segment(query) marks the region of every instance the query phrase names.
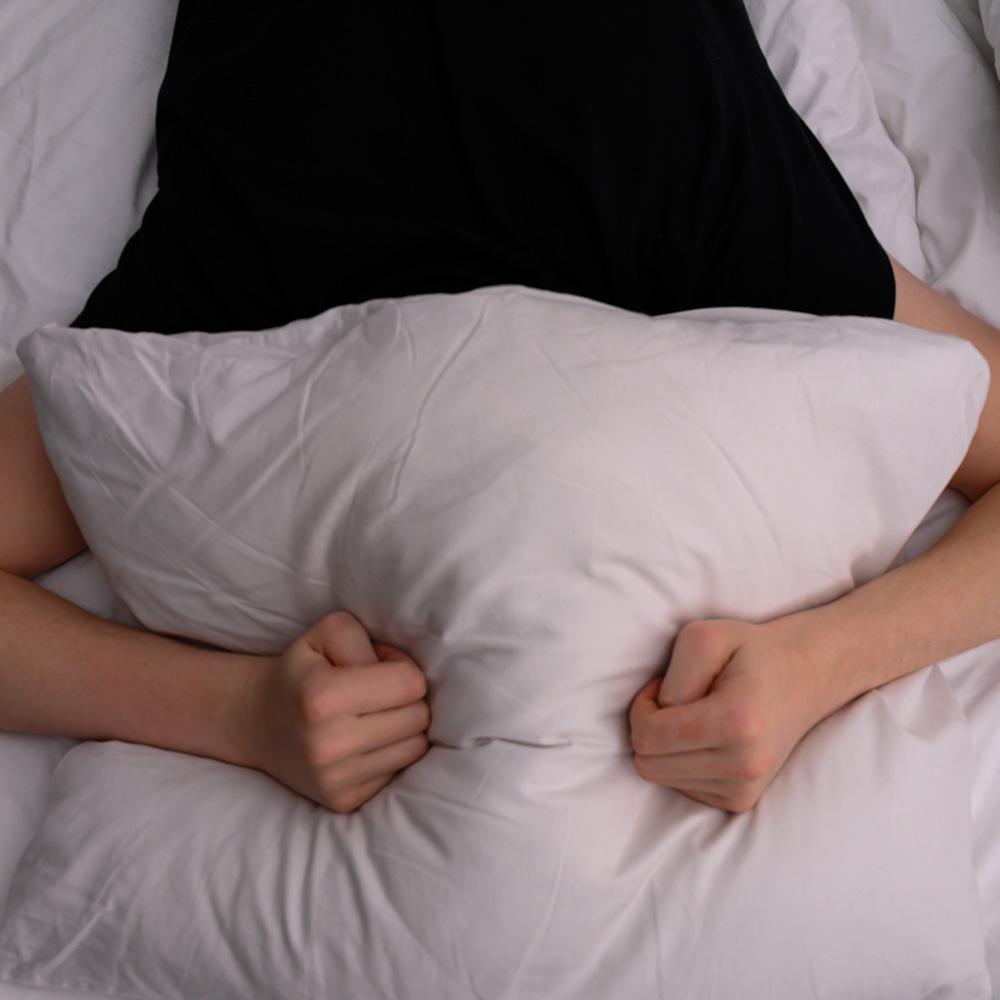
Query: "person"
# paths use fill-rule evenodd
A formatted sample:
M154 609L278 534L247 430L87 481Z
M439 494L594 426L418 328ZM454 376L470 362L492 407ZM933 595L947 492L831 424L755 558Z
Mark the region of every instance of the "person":
M395 7L390 19L374 4L260 5L249 10L234 0L181 0L157 115L159 190L116 267L94 290L74 324L158 331L252 329L281 324L346 301L520 283L578 294L652 315L705 305L754 305L819 313L881 316L970 340L995 371L1000 362L1000 331L923 284L884 252L835 166L784 99L756 43L741 0L688 0L607 7L556 0L513 0L499 8L460 0L428 0ZM423 672L405 652L380 643L347 613L328 614L277 657L205 648L105 621L42 589L32 579L86 548L43 447L24 378L0 393L0 729L143 743L257 768L335 813L354 811L426 752L429 709ZM975 437L951 484L974 503L928 553L827 605L764 623L691 621L676 635L665 676L641 689L627 708L638 776L736 814L752 808L808 729L864 691L1000 635L1000 611L991 597L1000 584L1000 391L991 388Z

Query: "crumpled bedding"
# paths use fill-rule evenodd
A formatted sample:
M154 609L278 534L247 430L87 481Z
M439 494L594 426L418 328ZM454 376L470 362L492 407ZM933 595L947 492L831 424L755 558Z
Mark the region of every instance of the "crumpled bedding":
M908 267L995 321L1000 317L1000 284L994 279L1000 228L1000 174L994 49L975 16L975 0L914 4L901 0L746 0L766 53L790 98L825 144L855 190L883 243ZM7 47L0 71L0 183L4 251L0 258L0 383L17 374L12 345L42 322L70 320L95 280L109 269L152 192L152 109L173 13L169 0L139 5L122 0L83 0L57 7L10 0L0 11L0 33ZM911 716L895 716L935 734L938 765L951 752L958 780L951 783L970 799L986 961L1000 985L1000 847L992 834L1000 825L1000 788L995 778L1000 747L995 721L1000 715L1000 651L992 643L901 684ZM10 871L46 806L44 777L73 742L2 734L0 744L0 880ZM88 555L45 578L45 582L109 617L129 618ZM609 815L626 825L619 837L683 836L662 796L643 790L648 801L607 803ZM879 780L878 748L852 745L838 736L839 716L817 748L824 761L841 760L869 781ZM958 512L948 494L926 520L925 538ZM697 894L701 882L695 865L679 873L677 885ZM755 996L720 968L718 982L735 995ZM916 774L928 745L917 739L906 745ZM44 997L44 993L0 985L0 997ZM698 956L696 928L689 928L692 959L715 960L718 956ZM863 702L866 712L887 711L881 696ZM748 896L741 933L757 910ZM666 995L662 983L650 984L646 996ZM149 748L135 748L138 758L157 757ZM915 829L935 817L910 817ZM879 748L891 754L905 752L902 746ZM252 794L262 791L248 774Z

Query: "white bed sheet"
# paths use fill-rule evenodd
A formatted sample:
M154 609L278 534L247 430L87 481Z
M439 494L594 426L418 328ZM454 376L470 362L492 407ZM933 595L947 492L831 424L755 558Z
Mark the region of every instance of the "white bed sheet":
M4 220L0 273L0 385L17 374L12 345L42 321L71 319L96 279L109 268L152 193L152 114L175 4L172 0L79 0L61 5L39 5L36 0L8 0L0 9L0 34L6 53L0 65L0 212ZM1000 257L1000 98L988 45L977 33L971 0L843 0L854 35L844 35L842 20L825 39L860 50L866 77L852 76L854 90L870 88L880 122L893 148L862 147L872 136L854 137L816 101L809 83L810 64L783 50L779 21L820 6L810 0L748 0L775 69L793 100L829 148L873 216L876 231L899 258L992 319L1000 322L1000 284L994 280ZM966 714L979 763L970 804L976 837L976 867L986 927L988 961L1000 997L1000 740L1000 643L992 643L941 664ZM0 900L4 900L11 871L43 814L52 767L75 741L0 733ZM130 618L86 554L42 579L44 584L106 617ZM941 499L907 548L910 556L939 536L964 508L961 499L949 493ZM74 157L47 158L31 145L30 136L46 129L64 134ZM869 175L872 158L889 164L904 181L891 208L886 203L885 173ZM0 997L21 1000L73 996L0 985ZM75 102L61 98L83 85L96 95L76 117L66 115ZM80 176L97 178L88 197L80 198Z
M970 807L973 819L974 859L982 906L986 939L986 957L996 995L1000 995L1000 835L1000 666L1000 639L942 662L940 666L966 716L976 760ZM912 558L936 542L969 506L959 494L948 491L934 507L904 549L901 557Z
M895 257L928 282L997 325L1000 321L1000 180L1000 97L996 56L984 32L978 0L844 0L850 28L847 38L840 19L821 43L847 61L860 56L861 75L852 64L850 78L855 100L866 90L874 104L882 133L904 160L904 169L879 140L878 127L844 129L843 118L815 103L810 65L782 64L780 47L769 47L764 32L759 32L772 66L794 106L818 134L859 197L879 238ZM1000 643L993 642L940 664L967 718L978 761L971 803L975 841L975 862L984 917L986 954L996 997L1000 998L1000 690ZM911 558L938 539L969 505L958 494L947 491L900 555ZM751 13L758 4L757 27L780 32L786 0L746 0ZM883 182L892 177L896 195L887 195ZM868 176L872 163L882 163L876 177Z

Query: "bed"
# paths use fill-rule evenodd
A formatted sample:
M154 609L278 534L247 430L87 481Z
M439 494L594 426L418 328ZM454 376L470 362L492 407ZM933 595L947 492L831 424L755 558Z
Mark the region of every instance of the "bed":
M569 765L594 777L573 796L555 744L539 754L529 739L475 743L456 753L460 738L441 739L438 798L464 807L432 818L406 780L393 785L361 822L357 817L325 817L257 772L146 747L0 733L0 900L12 896L0 932L0 996L18 1000L58 998L415 997L599 998L604 996L750 998L974 998L1000 995L1000 641L917 672L859 700L815 729L753 814L732 817L636 782L625 757L599 759L584 747ZM964 0L746 0L763 48L790 101L820 137L855 192L882 243L910 270L996 323L1000 318L1000 82L1000 3ZM153 113L172 28L172 1L79 0L55 6L8 0L0 9L5 58L0 71L0 201L4 223L0 273L0 385L21 373L16 346L39 326L69 322L137 225L154 189ZM140 622L91 552L42 576L38 582L99 615L135 626ZM900 562L930 546L966 508L963 498L949 490L916 504L920 513L895 546ZM469 808L488 774L514 810L496 828ZM375 817L421 846L408 856L378 830ZM88 911L102 878L119 886ZM493 852L488 866L474 844L476 831ZM39 347L30 362L43 369L51 356ZM72 867L74 845L91 867Z

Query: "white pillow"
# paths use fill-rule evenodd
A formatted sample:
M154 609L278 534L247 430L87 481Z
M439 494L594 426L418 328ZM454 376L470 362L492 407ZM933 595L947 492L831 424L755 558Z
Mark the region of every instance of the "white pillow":
M926 268L916 217L915 182L912 167L886 132L863 62L847 0L745 0L746 8L763 51L787 99L819 139L859 201L871 227L886 249L916 275L925 276Z
M82 530L117 591L149 628L250 651L276 651L334 607L350 609L381 639L408 649L429 675L432 750L353 817L328 814L256 772L149 748L110 743L77 746L57 768L50 812L16 875L0 944L0 979L133 997L252 996L585 997L657 995L659 976L682 996L732 997L748 982L774 1000L822 995L987 996L968 816L968 741L961 714L936 672L905 679L898 706L873 693L812 731L753 814L734 818L642 781L633 773L625 713L634 693L661 670L673 633L688 619L724 615L758 621L831 598L884 570L948 481L973 435L988 383L985 362L966 342L878 321L730 310L652 319L574 297L512 287L344 306L274 331L173 337L44 327L21 344L46 444Z
M82 742L55 769L47 817L17 871L0 940L0 982L130 1000L317 1000L469 1000L472 996L532 1000L800 1000L804 998L992 1000L972 857L969 806L973 765L960 707L937 666L861 698L814 729L798 747L752 814L729 816L637 779L628 758L575 747L540 749L499 740L461 751L438 745L354 815L340 817L317 808L254 770L120 742Z
M996 280L996 265L1000 255L1000 93L993 58L980 50L978 28L961 2L914 3L910 0L851 0L852 13L867 73L872 82L882 120L891 137L912 164L916 181L916 215L931 285L956 297L964 306L995 324L1000 322L1000 284Z
M0 273L0 388L21 372L13 353L16 343L40 324L54 320L69 322L80 312L92 287L114 264L128 236L136 229L155 188L154 109L170 42L177 0L75 0L71 3L39 3L35 0L6 0L0 6L0 36L3 40L3 57L0 61L0 217L4 221Z
M514 288L494 288L457 296L431 295L333 309L313 319L250 335L169 337L47 327L21 346L47 448L87 542L131 611L150 629L254 653L276 653L334 607L350 609L383 641L408 649L426 667L437 704L432 738L459 747L493 737L554 744L580 740L625 749L620 708L658 669L671 635L687 620L713 615L762 620L829 600L883 570L947 484L976 427L986 376L981 357L967 342L880 322L767 317L754 323L689 317L653 319L574 297Z
M1000 4L995 0L978 0L978 5L985 34L992 48L996 69L1000 77Z

